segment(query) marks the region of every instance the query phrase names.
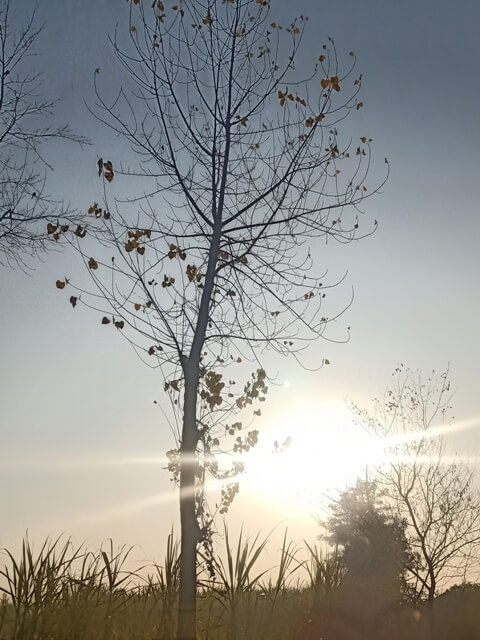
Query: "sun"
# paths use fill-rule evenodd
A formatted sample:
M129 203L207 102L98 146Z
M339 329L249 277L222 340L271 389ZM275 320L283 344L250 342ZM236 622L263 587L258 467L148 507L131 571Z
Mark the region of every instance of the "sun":
M369 466L379 465L386 456L380 442L353 423L348 411L341 406L311 406L273 419L263 430L261 441L246 460L246 472L242 480L242 489L254 493L257 498L281 503L290 508L306 509L317 507L337 490L343 490L359 477L365 477Z

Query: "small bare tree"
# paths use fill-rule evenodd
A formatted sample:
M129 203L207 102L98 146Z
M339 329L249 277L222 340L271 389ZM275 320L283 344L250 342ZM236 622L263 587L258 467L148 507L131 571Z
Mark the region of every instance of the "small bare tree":
M49 120L53 117L54 101L43 98L41 90L41 74L32 70L36 41L42 29L36 26L36 16L34 11L25 25L17 26L16 17L12 15L10 0L0 0L0 265L26 267L28 259L54 246L72 223L79 222L81 217L50 197L46 190L47 174L51 167L42 153L43 145L49 141L61 139L83 143L87 140L76 135L66 126L49 125Z
M197 549L200 542L208 541L211 521L217 511L224 514L238 489L237 477L244 465L235 456L230 467L222 463L224 452L240 454L256 444L258 431L246 429L260 409L250 406L265 399L268 379L259 359L266 348L298 358L310 341L323 335L331 318L323 311L329 284L315 266L309 242L318 239L347 243L372 233L377 222L360 231L363 199L377 190L366 183L370 162L370 140L364 136L342 142L336 128L343 119L363 106L358 97L362 76L354 77L355 55L350 52L344 73L332 38L319 49L317 61L300 78L295 63L307 20L302 16L286 27L270 20L268 0L198 0L167 7L158 0L151 7L135 0L130 4L129 45L122 45L119 33L111 40L116 56L126 72L126 83L113 98L99 88L102 68L95 75L97 103L91 110L98 118L133 146L139 164L126 167L114 159L98 159L98 172L103 178L105 204L93 203L88 212L103 225L103 245L87 250L82 242L78 245L98 289L94 295L80 289L69 300L75 306L80 301L102 311L102 323L122 330L142 358L163 370L164 386L178 419L177 447L168 452L169 468L180 487L181 550L178 639L195 638ZM207 474L225 482L219 502L211 510L205 502ZM254 363L254 373L239 389L232 368L247 360ZM112 201L109 190L117 184L129 197ZM134 178L141 179L143 194L131 195Z
M466 580L468 571L478 564L478 545L480 541L480 495L475 482L475 472L467 463L446 454L446 440L442 426L447 426L451 397L448 370L438 378L433 374L425 380L420 374L404 369L402 365L394 371L394 384L388 388L382 401L376 400L373 414L351 405L357 422L374 434L386 439L391 454L388 463L378 469L378 482L386 492L397 516L407 523L407 535L410 548L416 561L408 567L407 593L414 602L425 601L431 605L438 591L459 580Z

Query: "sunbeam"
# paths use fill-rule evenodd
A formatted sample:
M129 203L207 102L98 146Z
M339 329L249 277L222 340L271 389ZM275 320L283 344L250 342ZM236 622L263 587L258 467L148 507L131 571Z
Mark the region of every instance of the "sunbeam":
M438 425L415 431L392 435L388 435L383 439L387 446L390 447L402 444L406 444L424 439L434 439L438 437L447 436L451 434L472 430L480 425L480 418L477 416L472 418L460 421Z
M13 455L6 451L0 458L1 470L5 472L47 472L60 473L67 472L103 470L133 466L153 466L166 467L168 463L166 456L154 456L150 454L139 454L131 456L126 456L122 453L105 456L84 452L73 455L69 452L56 452L54 457L46 451L44 455L37 453L34 458L27 455Z

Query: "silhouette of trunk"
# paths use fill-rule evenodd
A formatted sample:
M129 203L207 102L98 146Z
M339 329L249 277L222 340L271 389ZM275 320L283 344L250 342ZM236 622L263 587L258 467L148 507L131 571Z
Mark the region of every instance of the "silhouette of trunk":
M179 602L177 633L177 640L196 640L196 582L197 546L201 536L196 511L196 451L201 432L197 427L197 407L201 357L208 323L221 237L221 216L217 217L211 237L208 264L194 337L189 357L182 361L182 365L185 383L180 467L180 505L181 539ZM221 196L220 203L224 200Z
M436 577L434 569L431 562L429 564L429 575L430 581L428 587L427 609L428 621L428 628L429 640L435 640L436 636L435 619L435 614L434 607L436 587Z
M184 411L181 452L180 483L181 552L180 565L179 602L177 640L194 640L196 636L196 564L197 546L199 538L199 527L196 516L195 499L195 453L198 440L198 434L196 426L196 404L198 381L198 366L196 372L187 366L185 377Z

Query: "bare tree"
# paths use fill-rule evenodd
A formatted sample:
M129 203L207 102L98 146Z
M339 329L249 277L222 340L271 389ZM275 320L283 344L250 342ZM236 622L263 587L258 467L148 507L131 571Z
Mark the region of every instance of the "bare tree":
M98 161L98 170L103 179L105 204L93 203L89 211L103 226L103 246L88 250L78 244L98 288L94 295L80 289L69 299L74 306L80 301L103 311L102 323L122 330L142 358L163 370L164 386L177 417L177 447L169 452L169 468L180 487L181 553L178 638L195 638L197 544L208 541L215 512L225 512L238 489L237 477L244 467L237 456L256 444L258 430L247 430L267 392L267 375L259 360L266 348L298 358L310 341L323 335L331 318L324 311L325 296L332 285L316 267L308 242L315 239L347 243L372 233L377 223L362 226L362 202L377 189L366 184L370 161L370 140L362 135L354 142L340 140L337 125L364 105L357 97L362 77L354 77L355 55L350 51L344 73L332 38L319 48L318 59L300 80L295 64L307 21L303 16L284 27L271 20L267 0L208 0L178 3L168 8L158 0L148 7L136 0L130 6L129 45L121 44L121 32L112 39L115 54L126 72L125 84L113 98L100 89L102 69L95 74L97 104L91 108L96 117L131 144L138 157L137 166L123 166L114 159ZM210 509L205 500L207 474L225 482L219 502ZM243 372L245 359L254 363L252 377L239 389L235 379ZM142 195L132 195L133 178L141 179ZM115 186L129 197L112 201L111 189ZM223 464L226 451L235 453L231 466Z
M432 604L438 591L459 580L466 580L468 571L478 564L477 546L480 541L480 495L475 483L475 472L467 463L446 454L446 441L443 427L447 424L451 398L448 370L438 378L433 374L425 381L420 374L398 367L394 373L394 384L388 388L382 401L376 400L373 415L352 405L356 421L376 435L386 439L391 455L387 464L378 470L378 481L388 495L397 516L406 522L409 546L416 560L408 569L407 592L412 600Z
M44 144L59 138L86 144L86 139L76 135L66 126L49 125L49 121L54 115L55 102L42 97L41 87L42 79L40 73L33 71L36 41L42 30L36 26L35 11L23 25L17 26L17 19L12 14L10 0L0 0L0 265L26 267L29 258L54 247L70 224L81 221L79 215L55 201L47 193L46 176L51 167L42 153Z

